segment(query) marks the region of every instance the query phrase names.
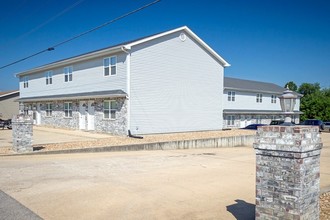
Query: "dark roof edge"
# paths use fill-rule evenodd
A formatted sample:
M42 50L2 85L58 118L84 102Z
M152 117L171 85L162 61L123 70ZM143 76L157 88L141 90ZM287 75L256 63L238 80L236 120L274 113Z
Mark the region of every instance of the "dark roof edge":
M125 97L128 95L122 90L110 90L108 91L100 91L83 93L63 94L59 95L43 96L32 97L22 98L17 99L16 101L20 102L43 101L65 100L85 99L104 98L108 97L110 98L121 97Z

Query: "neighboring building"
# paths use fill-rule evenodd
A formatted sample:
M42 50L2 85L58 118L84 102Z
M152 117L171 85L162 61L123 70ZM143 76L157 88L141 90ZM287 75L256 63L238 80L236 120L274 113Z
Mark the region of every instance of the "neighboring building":
M19 113L19 103L14 101L19 98L19 91L17 90L12 90L10 91L0 92L0 118L3 119L10 119L15 115Z
M224 86L223 99L224 107L223 114L224 128L241 128L251 124L259 123L262 124L269 124L272 120L279 119L283 119L283 113L281 110L279 99L278 97L283 94L284 88L275 84L263 82L239 79L236 78L224 77ZM292 118L295 123L299 123L300 113L300 101L301 95L297 93L298 97L294 110L294 114Z
M20 97L19 101L24 103L27 112L33 115L36 124L47 126L96 131L124 135L130 130L134 134L141 134L214 130L222 129L223 119L223 86L224 68L230 65L187 27L181 27L176 29L78 56L56 62L17 74L20 82Z

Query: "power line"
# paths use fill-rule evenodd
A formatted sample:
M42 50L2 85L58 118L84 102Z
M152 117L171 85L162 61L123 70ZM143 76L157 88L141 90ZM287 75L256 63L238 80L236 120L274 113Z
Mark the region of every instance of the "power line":
M40 51L36 53L21 59L16 61L0 67L0 69L6 68L7 67L18 63L45 52L54 50L55 48L60 46L64 44L74 40L85 35L102 28L110 24L129 16L140 11L157 3L161 1L162 0L157 0L152 2L134 10L122 15L103 24L89 30L81 33L64 41L63 41L48 48Z

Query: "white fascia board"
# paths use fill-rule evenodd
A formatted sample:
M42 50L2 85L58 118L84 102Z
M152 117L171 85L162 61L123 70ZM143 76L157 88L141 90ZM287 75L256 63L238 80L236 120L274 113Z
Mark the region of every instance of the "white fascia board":
M184 26L165 32L161 33L157 35L152 36L142 39L138 41L133 42L129 44L125 45L125 47L130 48L133 46L153 40L179 31L185 31L194 39L200 44L211 54L218 60L222 63L224 67L228 67L231 65L226 61L217 53L202 40L186 26Z
M110 53L114 53L122 51L122 45L114 47L89 53L66 59L52 63L42 66L26 71L19 73L16 74L16 77L18 77L35 73L37 72L49 70L55 68L62 66L70 65L76 62L79 62L95 58L102 56L108 55Z

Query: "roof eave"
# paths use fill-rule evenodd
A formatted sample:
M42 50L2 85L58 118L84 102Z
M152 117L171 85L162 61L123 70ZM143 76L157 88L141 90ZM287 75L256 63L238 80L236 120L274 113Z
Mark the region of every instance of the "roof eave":
M4 97L15 94L15 93L19 93L19 91L17 90L15 91L4 94L0 95L0 98Z

